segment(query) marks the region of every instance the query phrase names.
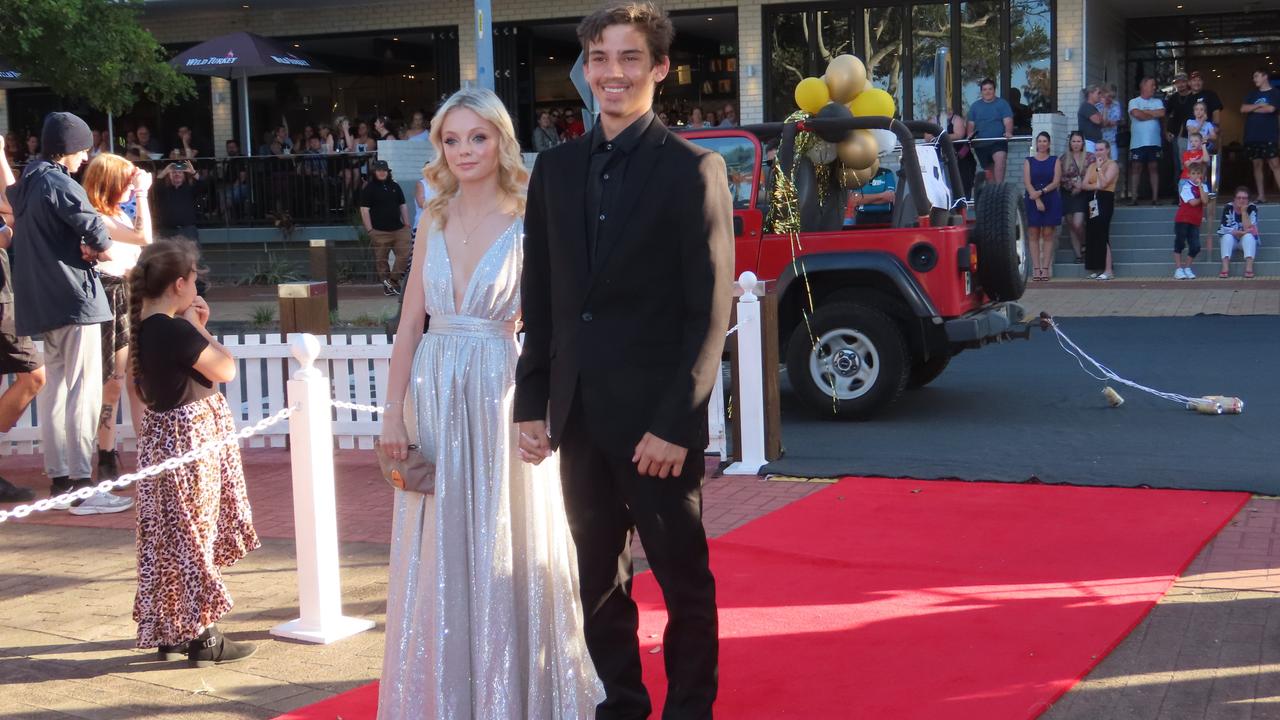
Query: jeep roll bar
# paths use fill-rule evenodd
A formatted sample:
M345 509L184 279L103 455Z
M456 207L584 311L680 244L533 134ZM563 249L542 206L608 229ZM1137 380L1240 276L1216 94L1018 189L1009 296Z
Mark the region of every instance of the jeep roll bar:
M809 131L824 135L838 135L855 130L891 130L903 148L915 146L914 132L929 133L938 138L943 160L947 166L950 184L954 192L963 186L954 147L949 137L938 124L924 121L911 121L903 122L883 116L849 118L811 118L792 123L769 123L744 126L743 130L753 133L763 142L776 136L781 137L778 153L779 168L790 177L795 160L795 137L798 132ZM902 152L902 169L919 219L930 217L932 207L926 191L916 152Z

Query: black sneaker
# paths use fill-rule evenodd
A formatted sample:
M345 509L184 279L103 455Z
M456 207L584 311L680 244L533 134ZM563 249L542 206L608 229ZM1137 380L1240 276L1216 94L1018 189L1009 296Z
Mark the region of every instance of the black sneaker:
M0 477L0 503L13 503L28 502L35 499L35 493L29 489L16 486L2 477Z
M104 450L98 450L97 473L97 479L99 482L104 481L113 481L117 479L119 475L119 453L115 450L106 451Z

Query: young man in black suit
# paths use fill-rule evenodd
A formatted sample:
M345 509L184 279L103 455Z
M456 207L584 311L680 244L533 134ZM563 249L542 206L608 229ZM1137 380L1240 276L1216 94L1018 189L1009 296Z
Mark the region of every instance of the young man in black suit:
M669 621L662 646L669 686L663 718L710 718L717 689L717 610L700 505L707 431L706 407L719 369L732 299L733 241L732 203L723 159L674 135L655 118L652 108L656 85L667 76L673 28L665 13L648 2L630 2L598 11L583 20L577 31L586 55L585 74L600 108L599 121L584 137L541 153L533 170L528 198L522 291L525 340L517 371L514 415L520 425L522 458L537 463L558 447L568 520L577 548L588 649L608 695L597 711L599 720L629 720L649 717L652 705L641 679L636 606L631 597L631 533L637 530L667 603Z

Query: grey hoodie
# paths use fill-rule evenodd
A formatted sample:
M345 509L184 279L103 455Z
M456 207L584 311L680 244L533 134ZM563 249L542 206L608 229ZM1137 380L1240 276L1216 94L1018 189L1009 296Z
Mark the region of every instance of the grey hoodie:
M71 325L100 323L113 318L97 273L92 264L83 260L80 245L84 243L97 252L107 250L112 243L102 218L90 204L84 190L61 165L42 159L29 163L19 182L6 191L14 213L15 235L10 253L17 334L28 336Z

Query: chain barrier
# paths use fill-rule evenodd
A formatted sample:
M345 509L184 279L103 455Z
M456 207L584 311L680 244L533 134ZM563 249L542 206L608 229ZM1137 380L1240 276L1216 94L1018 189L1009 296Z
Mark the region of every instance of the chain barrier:
M0 524L12 518L23 519L34 512L42 512L54 509L65 509L66 505L76 500L86 500L99 493L123 488L139 480L160 475L183 466L217 450L249 438L290 417L295 408L284 408L276 413L223 438L197 447L180 456L168 459L156 465L120 476L114 480L105 480L94 485L52 497L43 499L27 505L21 505L9 510L0 510Z
M175 458L171 458L153 466L120 476L114 480L100 482L96 485L84 488L16 507L10 510L0 510L0 523L13 519L22 519L35 512L42 512L54 509L65 509L65 505L77 500L86 500L99 493L124 488L138 480L159 475L181 467L219 449L249 438L289 418L296 409L291 407L282 410L226 437L203 445ZM335 400L329 400L334 408L377 414L383 413L383 407Z
M335 400L331 400L332 406L336 408L376 414L382 414L384 411L382 407Z

